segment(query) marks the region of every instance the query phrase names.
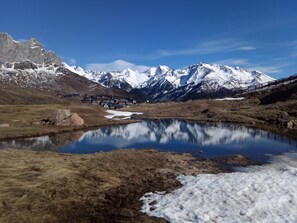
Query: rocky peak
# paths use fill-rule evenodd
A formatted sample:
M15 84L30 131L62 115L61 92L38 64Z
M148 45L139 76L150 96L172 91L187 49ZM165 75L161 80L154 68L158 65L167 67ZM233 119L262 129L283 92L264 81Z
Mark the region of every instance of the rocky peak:
M34 63L39 64L52 64L61 65L61 60L54 52L45 50L38 40L32 38L24 42L15 41L11 36L6 33L0 33L0 64L10 63L17 62L26 61L28 60Z

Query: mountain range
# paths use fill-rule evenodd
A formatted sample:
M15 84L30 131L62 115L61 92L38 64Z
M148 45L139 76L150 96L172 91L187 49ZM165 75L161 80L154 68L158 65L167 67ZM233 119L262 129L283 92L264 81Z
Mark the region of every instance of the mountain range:
M263 73L258 71L251 71L237 67L232 67L224 65L205 63L194 64L181 69L173 69L167 66L161 66L153 67L143 72L133 70L128 68L122 71L107 72L103 71L88 71L76 66L70 66L63 62L54 52L45 50L40 43L35 38L24 42L15 41L12 37L5 33L0 33L0 83L4 86L14 86L25 89L36 89L42 91L67 94L72 92L85 93L101 93L124 96L132 98L138 98L140 94L142 99L148 98L154 101L181 101L191 99L228 96L236 89L241 89L262 84L274 80L274 79Z
M80 95L89 94L102 94L120 96L131 98L135 95L118 88L108 88L98 83L92 81L70 70L67 67L55 53L51 51L47 51L35 38L24 42L16 41L9 35L5 33L0 33L0 104L23 103L27 104L34 103L50 103L61 102L61 98L56 95L64 95L72 93L79 93Z
M263 73L258 71L251 71L237 67L234 68L229 66L223 65L204 63L198 63L182 69L173 69L167 66L161 66L153 67L146 71L142 72L130 69L129 68L122 71L108 72L85 71L79 67L69 67L67 68L93 81L101 84L107 87L117 87L129 92L134 89L138 89L154 100L158 101L179 100L184 100L202 97L207 97L231 93L235 89L241 89L265 83L274 80L274 79Z

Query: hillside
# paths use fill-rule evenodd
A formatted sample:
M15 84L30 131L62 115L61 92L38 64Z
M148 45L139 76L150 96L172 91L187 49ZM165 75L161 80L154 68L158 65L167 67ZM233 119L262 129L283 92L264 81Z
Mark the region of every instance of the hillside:
M111 95L132 98L136 98L132 94L117 88L107 88L98 83L96 83L70 70L66 64L61 63L61 59L55 55L55 53L51 51L46 51L37 40L33 39L23 42L19 42L12 39L12 37L4 33L0 33L0 85L1 87L0 104L30 104L53 103L64 103L66 99L62 99L57 95L63 95L75 93L82 95L77 100L81 99L82 96L86 94L98 94Z

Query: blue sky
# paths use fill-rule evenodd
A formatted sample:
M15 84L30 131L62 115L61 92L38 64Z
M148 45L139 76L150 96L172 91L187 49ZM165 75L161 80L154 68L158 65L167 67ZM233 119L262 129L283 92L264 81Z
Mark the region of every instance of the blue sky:
M55 51L65 62L78 65L84 68L113 69L129 66L136 68L140 65L150 66L165 65L175 68L181 68L199 62L219 63L259 70L277 78L297 73L297 1L293 0L175 0L74 0L70 1L54 0L1 0L0 17L0 32L7 32L18 40L28 39L32 37L36 38L48 49Z

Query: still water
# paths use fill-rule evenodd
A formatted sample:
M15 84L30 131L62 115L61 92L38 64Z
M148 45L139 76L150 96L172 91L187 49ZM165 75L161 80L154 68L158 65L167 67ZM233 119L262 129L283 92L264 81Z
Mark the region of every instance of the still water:
M139 149L148 148L154 148L163 151L188 152L198 156L209 158L230 155L241 154L254 159L261 160L265 159L266 154L277 154L292 151L297 151L297 141L278 135L263 131L236 125L222 124L205 124L175 120L164 120L158 121L146 120L138 123L116 126L104 127L96 130L85 132L75 132L64 134L6 141L0 142L0 148L30 148L36 150L51 150L63 153L92 153L104 151L109 151L121 148L135 148Z

